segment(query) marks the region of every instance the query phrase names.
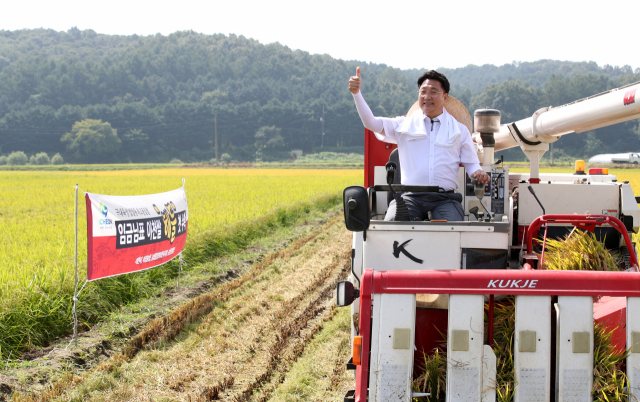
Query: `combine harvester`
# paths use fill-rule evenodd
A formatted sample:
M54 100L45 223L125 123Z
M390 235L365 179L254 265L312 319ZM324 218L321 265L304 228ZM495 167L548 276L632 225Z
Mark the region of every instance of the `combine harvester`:
M583 164L577 163L576 174L539 174L539 161L550 145L564 135L587 131L640 117L640 103L634 101L640 82L558 107L542 108L529 118L501 126L498 110L476 110L474 118L476 135L483 140L478 148L481 164L492 179L488 185L472 183L460 166L458 191L463 194L464 221L385 222L383 218L393 191L438 191L437 187L400 185L396 146L378 141L370 131L365 129L365 187L352 186L344 190L345 227L353 232L352 276L337 286L338 306L352 306L353 357L346 366L355 372L355 389L344 395L344 401L373 402L408 401L424 395L412 392L412 381L424 353L429 353L446 338L446 401L495 401L496 358L492 349L494 299L509 295L515 296L514 373L517 385L514 401L591 401L593 381L594 319L615 331L614 342L618 348L631 350L625 365L631 393L640 398L640 276L636 254L630 236L639 230L640 212L629 182L619 183L615 177L595 168L585 173ZM548 271L539 269L545 260L534 247L543 247L543 237L564 238L575 226L592 232L610 249L619 249L629 260L620 272ZM494 151L520 146L530 162L530 173L510 173L508 167L494 157ZM603 296L594 307L593 296Z

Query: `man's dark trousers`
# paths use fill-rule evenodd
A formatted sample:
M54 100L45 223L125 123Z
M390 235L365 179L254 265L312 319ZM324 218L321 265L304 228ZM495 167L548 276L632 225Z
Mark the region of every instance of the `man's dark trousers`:
M442 192L438 193L409 193L401 194L409 211L410 220L413 221L417 220L422 221L428 218L428 211L431 211L431 219L436 220L459 221L463 221L463 211L461 203L462 199L462 195L458 193L447 193ZM394 220L396 211L396 201L392 199L385 217L385 221L390 221Z

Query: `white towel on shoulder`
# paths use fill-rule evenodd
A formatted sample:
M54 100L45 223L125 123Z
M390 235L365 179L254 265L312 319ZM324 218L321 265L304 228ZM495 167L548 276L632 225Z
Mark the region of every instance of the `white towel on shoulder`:
M442 147L451 147L455 145L461 136L461 132L457 120L444 109L443 112L438 118L440 121L440 127L437 136L435 140L435 144ZM428 137L425 121L428 117L420 110L416 110L413 114L405 119L396 130L399 133L405 134L409 137L409 141L424 139Z

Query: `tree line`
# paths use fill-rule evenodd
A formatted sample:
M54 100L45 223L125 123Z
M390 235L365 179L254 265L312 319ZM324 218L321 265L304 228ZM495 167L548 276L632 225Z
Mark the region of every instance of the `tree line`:
M176 157L184 162L210 160L214 154L214 137L217 130L219 151L238 161L286 159L295 148L308 153L322 144L334 150L363 146L363 129L345 83L360 65L365 83L363 93L376 116L404 115L417 97L416 79L423 70L400 70L385 65L335 59L327 55L314 55L275 43L266 45L241 36L205 35L192 32L179 32L166 36L111 36L73 28L66 32L40 29L0 32L0 156L19 150L29 155L45 152L51 155L59 153L70 162L166 162ZM640 79L640 73L628 67L597 66L594 62L579 63L542 60L529 63L513 63L502 66L469 66L457 69L438 68L452 81L452 93L470 109L489 107L501 110L504 122L522 119L543 106L562 104ZM581 135L563 137L554 147L561 155L584 156L593 151L622 152L631 148L640 149L640 135L637 122L633 121ZM82 121L108 123L119 142L118 146L79 147L69 140L74 125ZM324 106L324 140L321 120Z

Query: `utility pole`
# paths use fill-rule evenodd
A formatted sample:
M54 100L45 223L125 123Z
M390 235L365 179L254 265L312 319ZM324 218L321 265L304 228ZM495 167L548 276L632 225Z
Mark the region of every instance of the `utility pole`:
M323 141L325 133L324 132L324 114L325 114L324 110L324 106L323 105L322 113L322 117L320 119L322 126L322 132L321 143L321 147L323 147Z
M553 143L551 143L550 146L551 165L552 166L554 166L554 150Z
M215 152L216 166L219 166L218 151L218 144L217 125L217 116L214 116L214 122L215 142Z

